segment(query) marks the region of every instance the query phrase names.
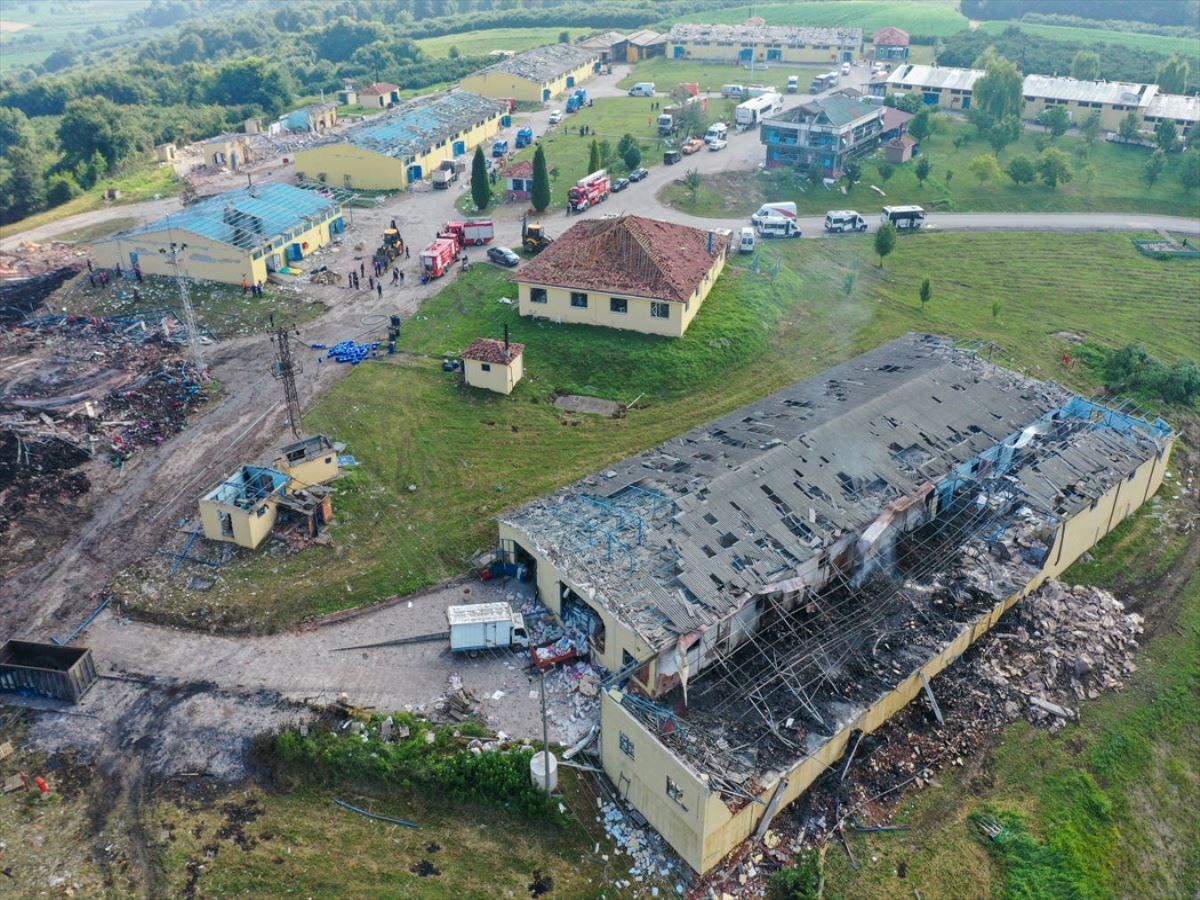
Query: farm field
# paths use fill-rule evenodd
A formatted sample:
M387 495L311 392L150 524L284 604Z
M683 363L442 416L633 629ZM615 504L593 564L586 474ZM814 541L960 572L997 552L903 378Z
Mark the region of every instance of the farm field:
M1013 21L989 21L980 24L980 28L986 32L999 33L1012 25L1029 34L1048 39L1081 43L1088 45L1102 43L1116 44L1140 50L1170 54L1177 53L1189 59L1194 71L1200 60L1200 40L1193 38L1126 32L1080 27L1072 27Z
M561 31L567 30L573 40L589 32L589 29L566 29L560 27L549 26L542 28L507 28L470 31L418 40L417 44L429 57L446 58L451 47L456 47L462 57L485 56L494 51L507 51L520 52L534 47L557 42Z
M169 589L154 609L184 622L197 615L225 630L274 630L335 609L369 604L458 574L495 536L494 515L911 329L995 342L1020 365L1086 391L1097 385L1089 369L1059 367L1068 332L1111 347L1138 339L1168 361L1195 351L1193 317L1181 299L1200 293L1200 265L1154 261L1137 253L1127 235L924 234L905 237L881 271L866 238L788 242L760 250L757 274L743 258L730 263L686 337L675 341L621 331L568 327L522 319L500 298L517 296L505 273L481 265L429 301L405 326L398 357L358 367L305 415L305 426L344 440L361 464L338 484L332 548L315 547L294 557L243 554L222 569L216 587L204 595ZM509 398L464 388L440 368L443 355L456 353L477 336L500 334L504 323L525 347L526 378ZM641 403L621 419L564 413L550 402L556 390ZM934 278L934 298L923 312L917 299L919 282L953 258L954 273ZM137 607L137 586L130 583L125 600Z
M959 10L957 0L902 0L895 2L880 0L815 0L811 2L765 4L754 7L754 13L772 25L800 25L861 27L868 39L875 30L888 26L900 27L914 35L946 37L968 27L968 20ZM741 23L748 15L746 7L740 6L722 10L714 10L682 17L677 21L686 22Z
M919 204L935 211L1139 211L1194 217L1198 200L1184 192L1177 177L1180 154L1171 154L1166 171L1153 187L1147 187L1141 176L1150 150L1098 141L1090 149L1087 164L1075 152L1085 146L1083 139L1068 134L1054 143L1069 154L1077 171L1072 181L1052 190L1040 182L1018 186L1006 175L997 180L980 183L968 169L972 157L993 151L983 140L973 139L955 148L954 137L974 129L945 117L938 121L938 130L921 144L934 169L924 186L919 185L915 173L916 160L897 167L893 176L883 184L875 166L881 153L862 161L863 179L846 193L817 186L782 169L708 175L693 204L688 190L678 184L667 185L663 197L681 211L708 217L741 218L759 203L770 200L793 200L804 214L822 214L830 208L857 208L860 212L876 210L882 204ZM1036 159L1038 135L1027 132L1019 141L1003 149L999 160L1003 168L1017 155ZM886 202L870 185L886 190ZM1094 170L1090 180L1083 168L1089 164Z
M5 21L30 26L19 29L3 28L0 32L0 73L9 74L43 61L55 50L66 47L98 49L112 47L151 35L157 29L143 28L130 29L126 25L127 16L150 5L150 0L69 0L53 2L6 2L0 10L0 15ZM105 36L96 37L93 33L96 28L105 29Z

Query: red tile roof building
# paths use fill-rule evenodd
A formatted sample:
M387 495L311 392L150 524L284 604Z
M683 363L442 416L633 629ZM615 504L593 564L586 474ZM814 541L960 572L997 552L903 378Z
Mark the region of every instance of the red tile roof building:
M462 354L462 358L483 362L507 365L523 354L524 344L510 342L507 349L503 340L488 338L480 338L473 342Z

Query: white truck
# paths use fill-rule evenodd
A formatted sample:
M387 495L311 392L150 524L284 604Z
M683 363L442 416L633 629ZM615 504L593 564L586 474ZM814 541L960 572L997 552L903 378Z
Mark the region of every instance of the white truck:
M764 238L801 237L801 230L794 218L773 217L761 220L757 225L758 236Z
M735 110L735 122L738 128L742 130L759 125L763 118L775 114L783 109L783 97L776 91L769 91L752 98L738 105Z
M449 188L450 184L458 180L459 171L454 160L444 160L440 166L431 173L431 181L434 188L444 190Z
M788 76L786 89L788 93L799 93L799 76L795 75Z
M751 225L757 225L761 222L768 219L783 218L795 219L797 215L797 208L795 202L773 202L762 205L750 218Z
M480 604L451 606L446 609L451 651L465 653L474 658L481 650L500 649L529 648L529 638L522 615L514 611L506 601Z
M912 230L919 229L924 223L926 213L923 207L912 205L904 206L887 206L883 207L880 218L881 224L890 224L899 230Z
M842 233L854 231L866 231L868 227L866 219L854 210L833 210L827 212L824 222L824 227L827 232L836 233Z

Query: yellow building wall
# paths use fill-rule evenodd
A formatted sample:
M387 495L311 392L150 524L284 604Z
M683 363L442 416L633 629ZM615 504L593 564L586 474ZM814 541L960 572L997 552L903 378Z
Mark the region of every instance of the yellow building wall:
M1145 108L1135 108L1116 110L1112 104L1104 104L1098 108L1082 105L1074 100L1064 104L1050 104L1043 97L1025 101L1023 116L1025 120L1034 120L1047 106L1061 105L1071 113L1073 126L1081 126L1093 112L1100 112L1100 128L1114 132L1119 129L1120 121L1128 115L1132 110L1140 121L1144 118Z
M1038 588L1048 577L1056 577L1146 501L1161 485L1169 460L1170 442L1161 455L1147 461L1086 509L1062 525L1042 570L1024 587L963 628L947 646L788 772L779 809L799 798L822 773L842 759L854 731L874 732L922 691L921 672L931 681L992 627L1022 597ZM601 694L603 768L615 782L623 775L631 782L629 798L691 867L704 874L731 851L754 833L783 777L764 786L760 796L764 803L751 803L732 814L716 792L707 793L702 813L685 818L664 805L666 775L672 773L689 774L683 764L607 694ZM634 738L638 759L630 761L617 747L621 729ZM657 780L665 782L661 798L653 792ZM693 776L692 787L700 789L704 784ZM653 747L644 752L641 745L649 740ZM648 808L640 806L637 798L643 798Z
M776 64L841 64L843 51L841 47L818 48L813 46L769 48L765 43L759 42L754 45L754 59L757 63ZM672 43L667 46L666 54L668 58L675 59L676 47L680 46L684 48L685 58L695 61L707 61L729 63L737 61L741 52L745 48L739 43L728 45L720 45L713 43L702 44L689 42L681 44ZM768 50L780 50L782 56L779 60L767 58ZM856 56L861 52L861 48L846 48Z
M594 659L610 671L616 671L625 665L624 652L637 659L649 659L654 651L631 629L619 621L608 611L589 601L589 589L582 587L563 575L536 547L525 532L504 521L499 521L499 538L502 544L507 541L513 541L532 556L536 562L536 584L538 600L561 620L561 607L559 584L564 584L584 600L603 621L605 629L605 647L603 653L593 653Z
M493 391L504 394L510 394L523 375L523 356L517 356L511 364L487 363L491 370L483 370L484 363L478 360L470 359L463 360L465 382L470 386Z
M723 251L716 259L703 281L686 304L667 300L671 315L665 319L650 316L652 298L634 297L626 294L583 291L588 294L588 308L578 308L571 305L571 289L543 284L518 283L519 311L522 316L534 315L569 324L583 324L629 330L678 338L685 333L724 268L726 257ZM627 300L627 313L611 312L610 299ZM534 303L532 299L532 288L546 289L546 303Z
M256 548L270 533L275 523L277 515L277 508L274 500L269 500L259 507L249 511L212 500L202 499L199 503L199 510L205 537L211 540L235 543L240 546L252 549ZM233 532L232 538L223 535L220 522L220 513L226 513L230 515ZM257 514L260 509L264 511L262 516Z
M331 449L325 455L298 463L290 466L285 457L277 457L273 467L288 476L291 480L288 485L288 493L294 493L307 487L328 482L337 477L339 471L336 451Z
M491 98L512 98L528 102L543 102L544 90L550 90L549 98L554 98L568 90L568 78L574 78L572 90L594 74L594 67L598 57L581 66L545 83L532 81L513 74L498 71L478 73L463 79L459 84L459 88Z
M187 277L239 285L243 280L266 281L265 260L253 260L251 251L242 250L183 230L164 231L126 237L118 236L94 243L90 248L93 261L103 267L113 268L118 262L126 270L132 269L133 261L131 254L136 254L137 264L144 274L173 277L176 273L169 253L159 253L160 248L169 252L171 240L187 243L187 249L180 254L180 272Z

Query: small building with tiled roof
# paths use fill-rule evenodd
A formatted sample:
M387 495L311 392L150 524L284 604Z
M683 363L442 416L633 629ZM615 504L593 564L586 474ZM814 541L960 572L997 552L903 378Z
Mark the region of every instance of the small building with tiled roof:
M400 89L397 85L385 82L376 82L357 92L357 99L359 104L366 107L388 108L400 101L399 93Z
M874 56L876 60L891 61L903 61L908 59L910 39L908 32L895 27L886 27L876 31L872 39Z
M726 263L727 238L711 231L628 214L619 218L579 221L517 273L520 314L566 323L595 325L674 337L683 336Z
M532 190L533 174L533 164L531 160L523 160L514 163L503 170L501 174L506 180L507 192L510 200L516 200L523 201L529 199Z
M464 380L467 385L508 395L523 376L523 344L508 341L506 326L504 339L480 338L473 342L462 354Z

